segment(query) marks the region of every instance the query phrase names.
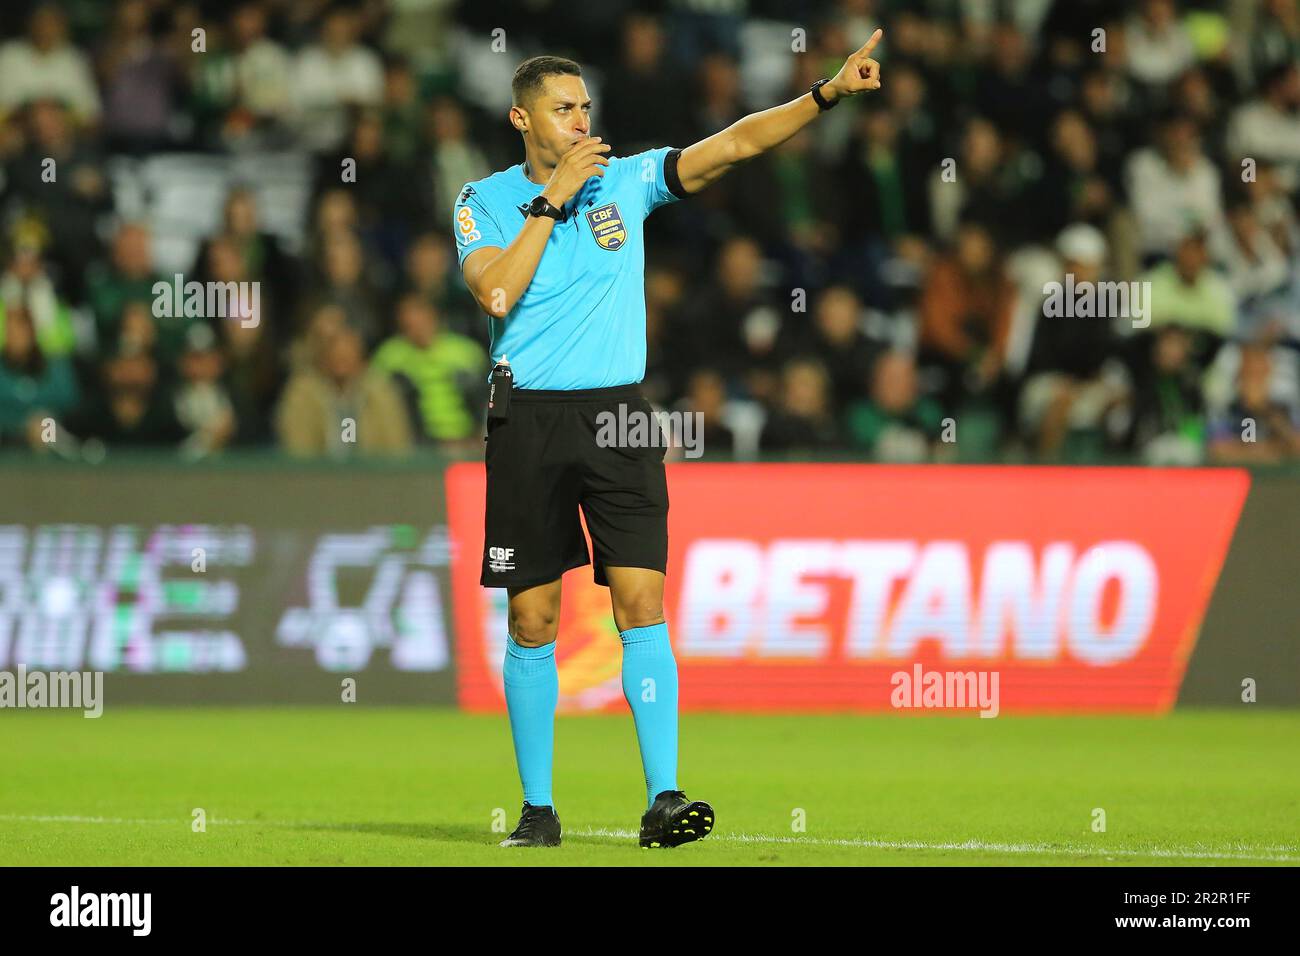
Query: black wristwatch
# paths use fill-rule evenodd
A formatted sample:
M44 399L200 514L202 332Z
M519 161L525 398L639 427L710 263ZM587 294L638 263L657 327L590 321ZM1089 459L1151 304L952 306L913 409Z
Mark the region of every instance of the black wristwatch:
M547 216L561 222L565 219L565 214L562 208L557 208L547 200L545 196L539 194L529 203L528 216Z
M839 99L828 101L824 99L820 92L820 88L831 81L827 78L822 78L813 83L809 90L820 111L826 111L833 108L838 104Z

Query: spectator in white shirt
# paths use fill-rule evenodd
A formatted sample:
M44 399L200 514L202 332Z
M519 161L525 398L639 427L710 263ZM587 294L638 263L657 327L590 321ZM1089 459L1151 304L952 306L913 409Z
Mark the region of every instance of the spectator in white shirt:
M1268 231L1273 241L1284 254L1290 257L1300 254L1300 225L1293 205L1282 181L1282 176L1277 167L1262 161L1257 165L1255 182L1249 184L1248 191L1256 216L1262 227Z
M1287 189L1294 193L1300 182L1300 69L1292 62L1273 68L1263 78L1259 96L1237 108L1231 117L1228 135L1229 150L1236 157L1277 164Z
M286 119L291 106L293 69L292 57L281 45L266 36L267 22L265 9L260 3L247 2L237 8L231 16L231 32L234 50L236 82L236 104L250 112L257 120L278 121Z
M381 104L384 90L384 76L380 56L357 42L358 26L357 15L347 8L336 8L328 14L322 25L319 42L302 50L298 55L294 71L294 102L297 109L297 126L303 144L319 153L340 147L347 132L349 108L359 106L377 106Z
M1291 281L1289 262L1271 235L1260 223L1249 195L1243 194L1230 203L1226 219L1227 225L1214 249L1216 259L1223 265L1234 293L1243 304L1243 310L1252 311L1254 304L1285 293Z
M66 16L56 4L48 3L37 7L28 20L28 39L16 39L0 46L0 117L12 110L35 100L54 99L67 104L77 124L92 124L98 121L101 105L92 70L87 56L68 42Z
M1222 210L1220 173L1202 151L1199 134L1193 121L1183 114L1172 114L1162 122L1158 136L1158 148L1147 147L1133 152L1126 167L1126 184L1129 200L1137 221L1142 252L1148 256L1167 254L1191 223L1197 223L1213 236L1222 226Z
M1149 86L1162 86L1172 81L1193 63L1195 51L1189 34L1178 18L1175 0L1145 0L1138 15L1130 18L1125 27L1125 41L1127 49L1127 68L1130 75L1139 82Z

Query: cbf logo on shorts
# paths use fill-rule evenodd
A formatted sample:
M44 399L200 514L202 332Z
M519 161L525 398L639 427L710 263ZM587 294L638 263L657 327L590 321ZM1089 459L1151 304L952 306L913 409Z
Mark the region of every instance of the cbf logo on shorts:
M616 203L612 202L585 213L597 244L602 248L613 252L620 249L626 241L627 233Z
M492 572L499 573L515 569L514 557L515 548L489 547L489 568Z

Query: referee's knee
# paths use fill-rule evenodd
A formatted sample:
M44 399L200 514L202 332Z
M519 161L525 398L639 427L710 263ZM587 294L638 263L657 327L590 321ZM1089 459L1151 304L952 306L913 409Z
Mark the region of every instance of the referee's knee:
M558 633L558 615L549 609L531 609L510 614L510 631L512 639L518 644L528 647L540 647L555 641Z
M661 623L665 620L661 596L649 590L647 592L635 594L621 600L615 599L613 609L617 629L621 632L637 628L650 626Z

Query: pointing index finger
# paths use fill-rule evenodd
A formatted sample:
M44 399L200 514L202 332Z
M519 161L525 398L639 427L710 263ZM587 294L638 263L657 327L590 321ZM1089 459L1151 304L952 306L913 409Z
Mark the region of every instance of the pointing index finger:
M883 30L878 27L858 52L863 55L870 55L883 35Z

